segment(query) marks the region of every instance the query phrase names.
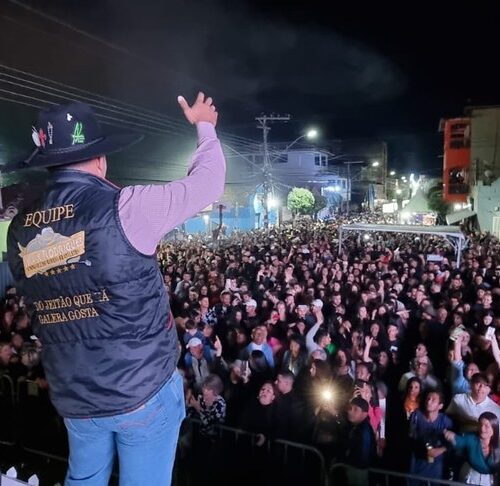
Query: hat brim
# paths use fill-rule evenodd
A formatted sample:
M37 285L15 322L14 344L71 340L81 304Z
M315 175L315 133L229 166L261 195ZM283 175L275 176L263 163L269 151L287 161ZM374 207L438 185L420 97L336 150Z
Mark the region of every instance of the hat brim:
M55 153L38 151L36 154L25 158L19 161L9 163L3 166L1 170L5 173L27 169L52 167L85 161L100 156L115 153L127 148L143 139L143 135L137 134L110 134L105 136L97 142L86 146L78 146L82 149L71 152L65 152Z

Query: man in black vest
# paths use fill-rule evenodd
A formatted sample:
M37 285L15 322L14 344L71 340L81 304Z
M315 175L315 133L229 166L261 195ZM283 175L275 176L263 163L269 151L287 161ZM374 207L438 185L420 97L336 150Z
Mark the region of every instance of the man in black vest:
M179 429L185 413L182 379L175 369L178 358L178 340L155 251L163 235L214 201L224 191L225 161L215 131L217 113L211 99L200 93L192 107L180 96L179 103L188 121L198 128L198 145L186 178L169 184L118 188L105 179L107 167L106 155L138 141L137 135L108 135L104 133L90 107L76 102L42 111L32 134L37 149L23 163L7 166L7 170L47 167L51 172L48 187L41 198L13 219L8 233L8 258L10 267L22 294L28 297L36 310L34 328L43 345L42 357L53 403L64 420L68 431L70 454L66 485L100 486L108 484L116 450L120 461L120 485L169 485Z

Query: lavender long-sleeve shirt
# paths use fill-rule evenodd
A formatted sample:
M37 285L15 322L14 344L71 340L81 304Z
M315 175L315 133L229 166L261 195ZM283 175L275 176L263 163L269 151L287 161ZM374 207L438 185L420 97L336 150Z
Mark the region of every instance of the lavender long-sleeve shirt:
M193 215L202 210L221 196L224 188L226 166L224 156L214 126L207 122L201 122L197 124L198 139L198 146L192 158L188 171L188 175L182 179L165 184L128 186L122 189L119 200L119 217L125 233L132 245L139 251L144 254L150 255L154 253L159 242L164 235Z

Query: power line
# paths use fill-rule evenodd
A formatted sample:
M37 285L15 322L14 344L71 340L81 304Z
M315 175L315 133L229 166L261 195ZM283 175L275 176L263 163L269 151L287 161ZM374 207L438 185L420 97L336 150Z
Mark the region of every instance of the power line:
M149 123L141 123L113 116L97 111L96 115L104 122L112 126L122 127L124 123L128 129L137 130L138 128L142 132L146 131L149 134L160 136L164 136L166 131L178 135L184 135L190 132L181 133L177 128L173 128L167 125L158 127L154 126ZM53 101L44 99L36 96L32 96L21 93L17 91L7 90L0 88L1 92L11 95L13 97L20 97L26 100L32 100L47 104L58 104ZM30 106L37 108L42 108L43 105L36 104L24 101L23 105ZM98 110L102 110L102 107L90 104ZM15 101L11 98L8 98L2 97L6 101ZM120 111L107 109L110 111L121 114ZM118 124L113 122L120 122ZM0 77L0 83L2 80Z
M85 30L79 28L54 16L41 11L28 5L18 0L7 0L11 3L31 13L62 26L67 29L75 32L80 35L105 46L110 49L132 58L142 63L153 67L156 69L159 67L168 73L173 73L176 75L180 75L193 84L199 85L202 84L200 81L185 74L168 68L143 56L133 52L128 49L100 37ZM230 99L234 99L244 103L250 105L248 99L241 98L236 96L226 95ZM206 86L212 89L216 90L208 85Z
M106 110L123 112L132 117L145 119L149 122L164 124L173 129L179 129L188 132L189 127L175 119L150 110L145 110L141 107L110 98L99 95L67 85L34 75L0 64L1 68L24 74L33 78L45 81L45 84L33 81L6 73L0 71L0 76L8 77L10 79L5 80L0 78L0 81L23 88L48 94L64 99L72 100L76 98L91 103L97 103L100 105L92 105ZM220 135L229 140L235 144L242 145L255 146L257 142L237 136L234 136L223 131L219 131ZM69 90L62 90L46 84L46 82L68 88ZM73 91L86 93L85 95L75 94ZM28 85L9 80L11 79L29 84ZM47 90L53 91L57 94L46 93ZM32 85L40 87L39 88L30 86ZM118 105L125 105L125 108ZM93 96L90 99L88 95Z
M40 109L44 106L31 101L35 101L52 104L57 104L57 103L26 95L16 93L0 88L0 92L25 98L22 100L15 99L12 97L0 96L0 100L11 102ZM103 123L118 127L122 127L122 124L113 122L113 121L131 123L118 118L97 113L97 116ZM147 160L140 158L140 162L149 162L166 164L169 169L187 170L187 166L170 162L166 160ZM257 176L252 174L247 179L236 182L237 181L226 181L227 184L252 185L256 182L252 179ZM122 178L125 180L150 180L154 181L155 179L127 178ZM127 156L123 159L132 160L139 160L139 158L134 158L130 156ZM153 135L164 135L164 132L153 132ZM165 182L165 181L158 179L155 181L160 182Z

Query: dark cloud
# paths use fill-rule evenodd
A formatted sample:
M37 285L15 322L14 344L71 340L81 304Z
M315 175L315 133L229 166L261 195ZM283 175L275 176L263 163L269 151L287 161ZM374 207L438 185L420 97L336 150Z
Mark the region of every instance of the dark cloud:
M156 77L150 95L159 96L158 85L163 81L166 89L194 91L201 86L223 99L245 102L245 109L257 109L273 97L275 106L288 102L290 110L301 111L311 104L360 106L392 99L404 92L406 85L405 77L393 63L377 52L356 40L321 27L317 28L308 24L297 26L283 20L279 22L245 8L244 3L232 3L238 6L229 9L223 0L204 1L186 0L136 2L132 0L116 0L107 2L86 2L87 8L64 9L65 20L101 37L117 46L124 47L135 56L123 61L129 66L135 62L137 71L128 75L140 87L151 86L152 68L144 69L139 62L156 64ZM128 89L127 79L117 59L111 58L104 74L109 83ZM60 7L56 5L53 13L61 15Z

